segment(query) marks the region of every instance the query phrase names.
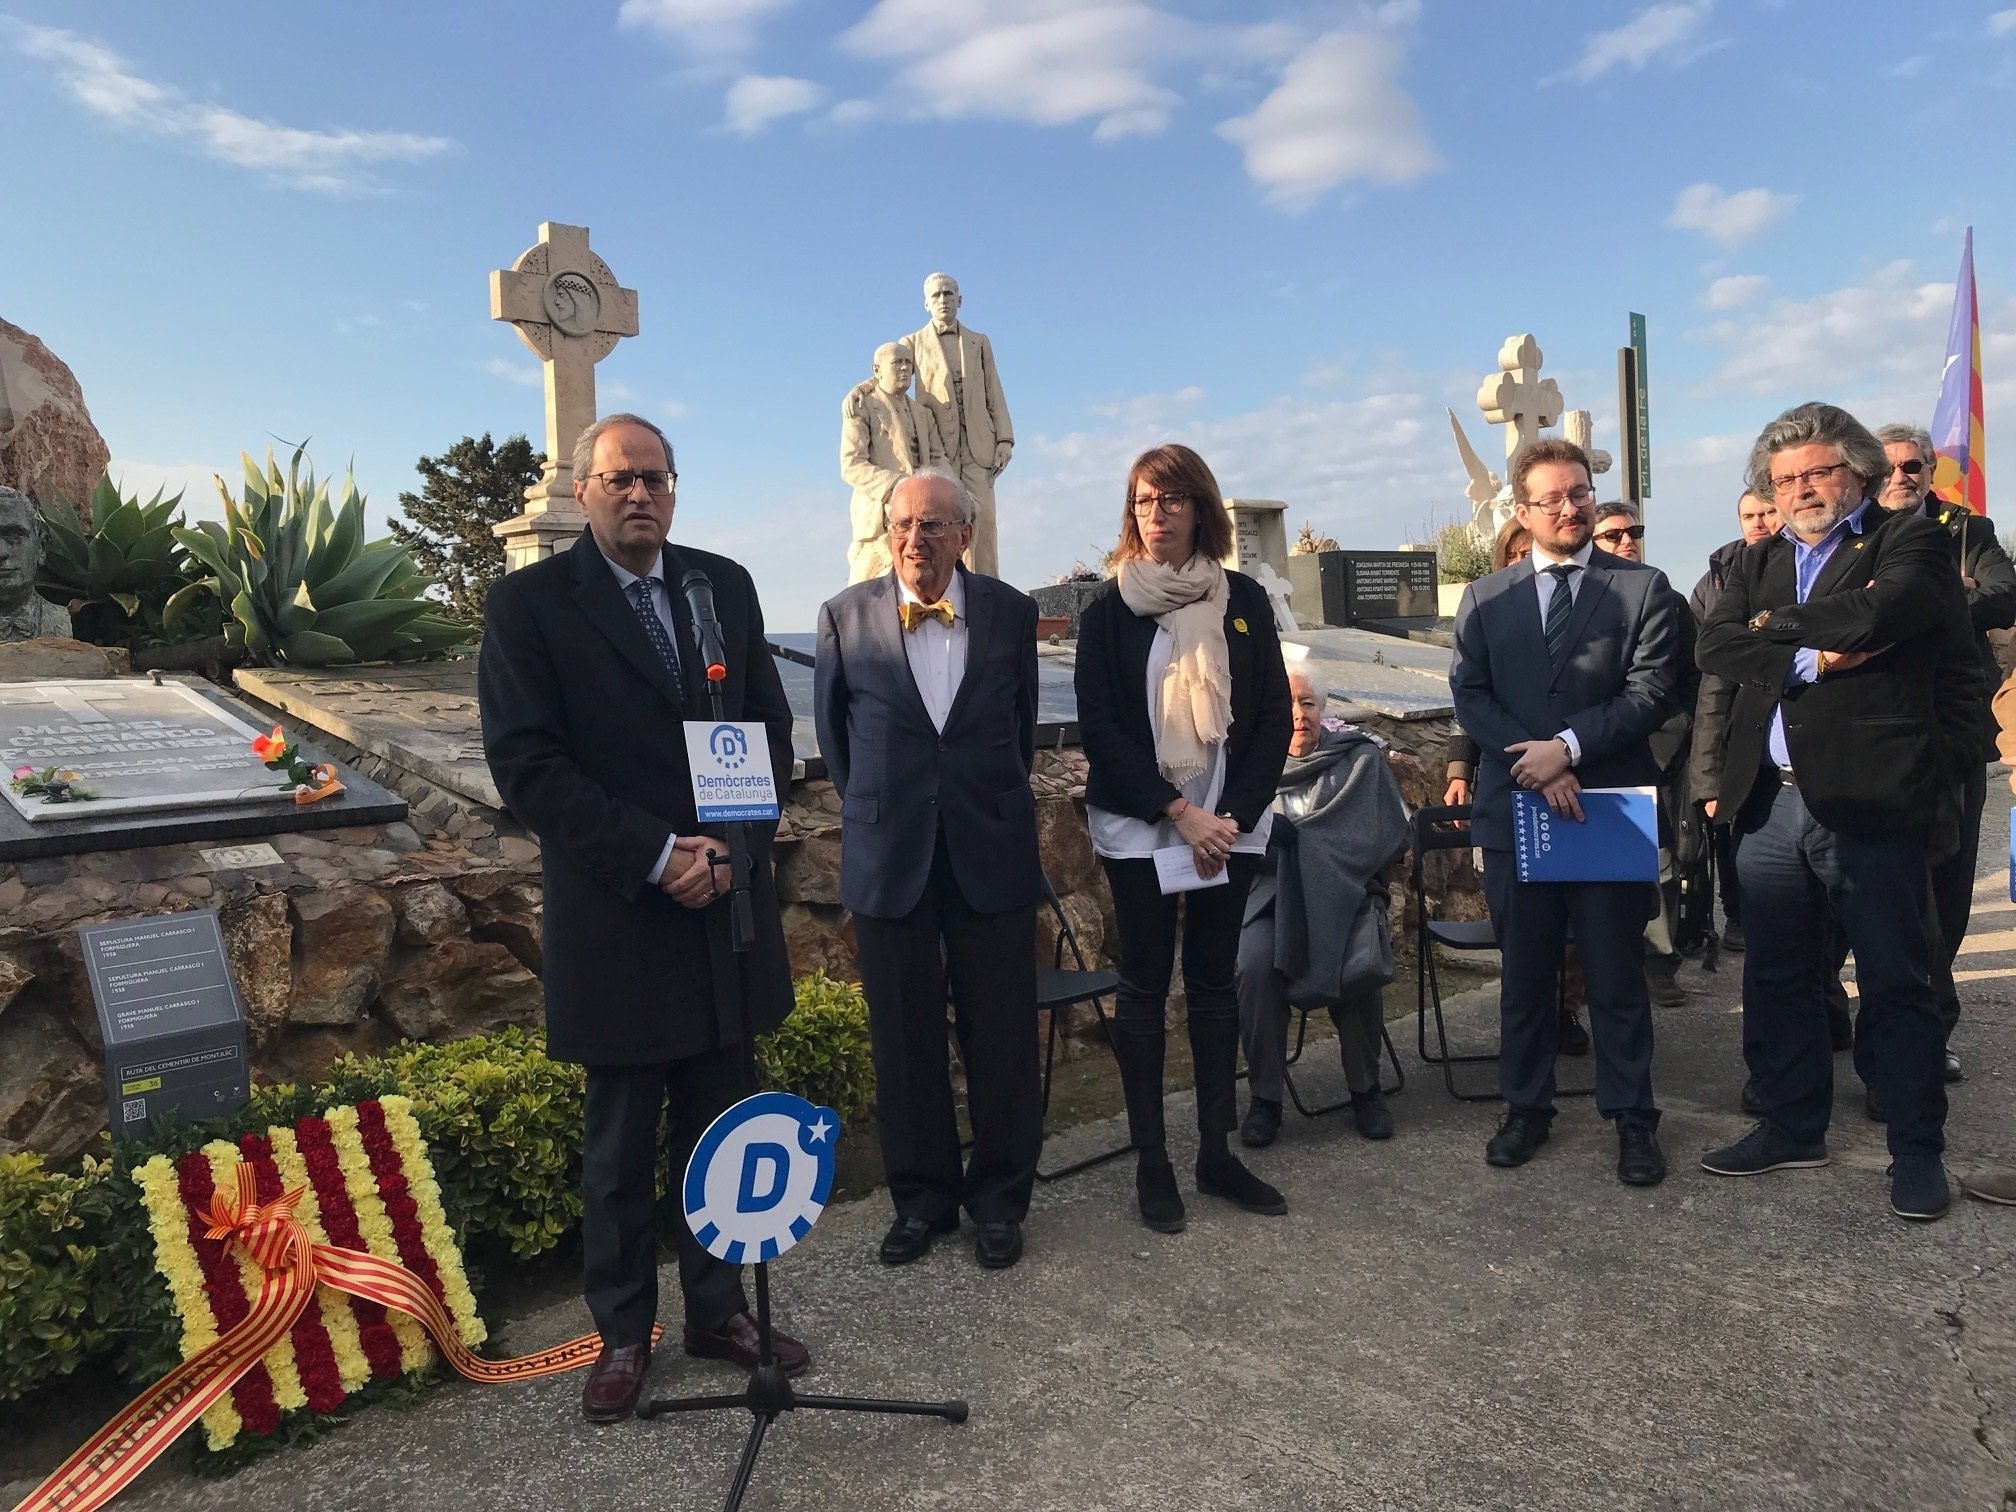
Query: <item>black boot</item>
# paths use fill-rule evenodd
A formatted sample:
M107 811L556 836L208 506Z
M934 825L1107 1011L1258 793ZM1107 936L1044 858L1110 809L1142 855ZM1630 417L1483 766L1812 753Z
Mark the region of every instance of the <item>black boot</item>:
M1141 1218L1145 1226L1157 1232L1170 1233L1182 1232L1186 1223L1185 1208L1165 1149L1159 1147L1140 1149L1137 1158L1137 1201Z
M1130 1143L1141 1151L1161 1150L1166 1142L1164 1111L1164 1071L1166 1032L1158 1010L1156 1017L1114 1017L1110 1023L1110 1039L1119 1072L1128 1121Z
M1287 1210L1285 1199L1279 1191L1253 1174L1232 1154L1222 1141L1206 1139L1200 1148L1195 1173L1199 1193L1227 1198L1247 1211L1267 1215L1283 1215Z

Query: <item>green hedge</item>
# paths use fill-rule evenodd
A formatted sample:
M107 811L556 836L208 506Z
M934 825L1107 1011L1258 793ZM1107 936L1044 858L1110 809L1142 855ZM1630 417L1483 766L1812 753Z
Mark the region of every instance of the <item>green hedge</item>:
M135 1380L155 1380L179 1358L166 1290L154 1275L146 1216L127 1171L157 1152L176 1157L211 1140L294 1120L332 1105L399 1091L410 1097L435 1167L446 1213L478 1277L483 1267L533 1259L559 1246L579 1221L582 1069L548 1059L542 1034L515 1028L445 1044L403 1043L379 1058L344 1057L314 1086L280 1084L256 1086L248 1106L229 1119L157 1128L153 1139L82 1159L73 1170L51 1170L38 1154L0 1155L0 1400L11 1400L99 1355L116 1354L120 1372ZM776 1032L757 1041L761 1084L833 1107L850 1123L865 1114L874 1095L866 1007L858 987L814 974L796 983L797 1009Z

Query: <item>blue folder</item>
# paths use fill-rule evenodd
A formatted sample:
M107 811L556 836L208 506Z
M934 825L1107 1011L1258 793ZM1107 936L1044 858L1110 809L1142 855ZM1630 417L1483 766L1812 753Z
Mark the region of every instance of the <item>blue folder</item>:
M1555 813L1540 794L1519 788L1512 793L1514 842L1518 879L1523 882L1658 882L1658 821L1655 789L1648 786L1631 788L1584 788L1578 797L1585 816L1581 823Z

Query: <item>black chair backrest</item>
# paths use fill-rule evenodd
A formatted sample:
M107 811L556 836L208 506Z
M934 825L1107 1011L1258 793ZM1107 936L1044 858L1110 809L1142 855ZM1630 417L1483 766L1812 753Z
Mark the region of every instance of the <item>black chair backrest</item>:
M1436 850L1473 848L1475 842L1467 826L1473 812L1470 805L1426 806L1415 811L1411 821L1411 841L1413 854L1417 857Z
M1065 951L1068 946L1076 968L1081 971L1086 970L1085 961L1067 917L1061 906L1061 900L1046 873L1040 873L1045 901L1054 918L1057 935L1052 967L1061 970Z

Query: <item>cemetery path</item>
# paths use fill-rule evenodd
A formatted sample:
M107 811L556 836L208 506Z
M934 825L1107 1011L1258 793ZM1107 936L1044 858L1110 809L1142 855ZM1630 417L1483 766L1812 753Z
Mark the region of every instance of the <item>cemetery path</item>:
M1496 1109L1455 1103L1412 1056L1391 1144L1360 1142L1344 1117L1298 1120L1254 1164L1291 1199L1287 1218L1259 1219L1195 1197L1186 1234L1155 1236L1134 1221L1129 1168L1113 1164L1039 1191L1023 1264L1003 1274L978 1270L966 1235L900 1272L873 1259L888 1213L880 1196L833 1209L774 1277L784 1323L816 1352L805 1390L969 1398L970 1423L797 1413L769 1433L748 1508L1178 1509L1477 1508L1996 1508L2016 1504L2016 1212L1959 1199L1946 1222L1908 1227L1888 1213L1881 1130L1861 1117L1861 1089L1842 1057L1831 1168L1740 1182L1701 1174L1694 1157L1742 1130L1736 969L1710 975L1688 966L1689 1004L1660 1015L1657 1070L1671 1178L1649 1192L1616 1183L1613 1140L1584 1099L1566 1102L1549 1147L1524 1170L1493 1171L1480 1158ZM410 1507L454 1512L719 1506L747 1427L730 1413L588 1428L577 1415L578 1377L504 1388L445 1385L409 1411L371 1411L307 1449L271 1456L222 1485L158 1466L118 1505L145 1512L241 1505L337 1512ZM1950 1167L2016 1158L2016 913L2005 884L2009 797L1999 770L1992 787L1959 1044L1970 1074L1952 1099ZM578 1299L513 1318L493 1347L529 1351L587 1327ZM662 1352L649 1384L660 1394L737 1390L736 1373ZM1490 991L1468 994L1458 1021L1488 1035ZM1312 1092L1336 1094L1342 1079L1327 1055L1307 1073ZM1112 1124L1077 1130L1059 1145L1092 1148L1115 1133ZM1172 1130L1189 1124L1187 1095L1172 1102Z

